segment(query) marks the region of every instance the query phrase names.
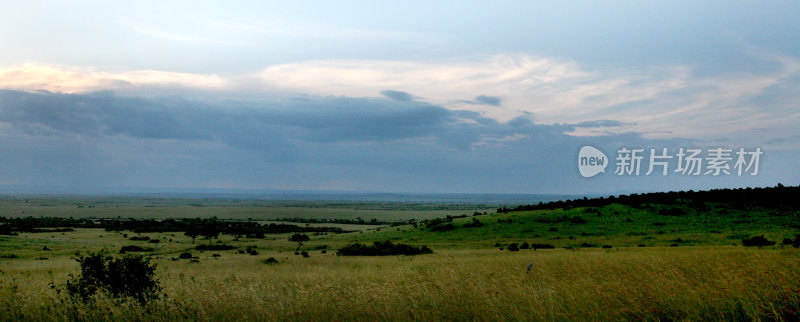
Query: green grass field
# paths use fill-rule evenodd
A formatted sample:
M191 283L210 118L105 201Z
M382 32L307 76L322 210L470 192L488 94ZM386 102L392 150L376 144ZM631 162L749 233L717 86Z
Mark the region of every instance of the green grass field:
M351 227L358 232L342 234L310 234L311 239L301 247L311 255L306 258L293 254L296 244L288 241L288 233L236 240L224 234L214 242L238 247L234 250L200 252L193 247L211 242L203 239L193 240L179 232L157 233L108 232L102 229L78 229L66 232L26 233L0 237L0 320L342 320L670 320L796 320L800 312L800 250L780 241L797 235L800 218L795 210L760 208L739 209L711 203L701 211L668 212L675 205L611 205L600 207L539 210L472 216L471 209L445 209L439 205L414 205L393 209L384 205L327 205L322 203L304 208L297 205L287 207L310 218L341 218L361 209L380 219L419 220L466 214L470 216L452 220L453 230L435 231L424 225ZM153 250L142 253L157 264L157 276L163 288L163 296L146 304L100 296L90 303L75 301L62 290L70 275L81 272L73 254L99 251L117 256L120 247L133 244ZM80 217L100 217L115 214L114 209L124 209L129 217L148 205L141 200L111 202L92 208L75 206L74 200L3 200L3 217L18 212ZM165 200L160 206L162 218L188 217L257 218L264 220L289 216L265 211L287 208L286 204L271 207L215 201L197 207L193 201ZM378 239L432 247L434 254L407 256L358 257L335 256L335 249L354 242L369 243ZM743 247L740 239L762 235L778 244L765 247ZM523 242L554 245L555 249L499 250L510 244ZM187 250L198 258L196 263L176 258ZM129 240L133 235L159 239L159 243ZM256 256L237 251L250 246L258 251ZM278 260L279 264L263 264L270 256ZM482 225L465 227L477 220Z
M494 205L448 204L413 204L394 202L345 202L287 201L160 198L116 197L54 197L46 198L6 197L0 199L0 216L11 217L24 217L28 216L43 217L106 218L150 218L157 219L180 218L204 218L217 217L223 219L234 219L273 220L283 218L310 218L314 219L329 218L351 219L362 218L366 220L375 218L384 221L406 221L410 219L425 219L471 214L475 211L492 211L498 208Z
M378 239L415 243L430 244L452 248L489 248L498 243L503 244L525 241L531 243L551 244L557 247L580 247L584 242L599 247L606 245L615 247L650 246L663 246L740 245L743 238L762 235L771 240L780 241L785 238L792 238L800 232L794 225L800 224L800 215L797 211L785 212L766 209L734 210L711 206L707 211L679 216L659 215L663 207L657 206L639 208L615 204L598 208L581 208L527 211L454 219L455 230L435 232L420 227L384 228L378 233L347 236L343 235L332 237L357 241L366 241ZM463 225L473 222L473 218L481 222L482 226L469 228ZM573 223L574 218L581 218L586 223Z

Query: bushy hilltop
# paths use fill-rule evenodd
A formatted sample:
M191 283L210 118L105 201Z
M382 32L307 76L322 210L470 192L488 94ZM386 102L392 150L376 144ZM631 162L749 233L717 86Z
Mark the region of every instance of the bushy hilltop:
M570 200L519 206L511 208L502 207L494 214L475 213L471 216L465 215L423 221L399 228L386 228L375 235L357 236L356 240L383 239L451 247L486 248L490 247L505 248L514 243L518 245L538 245L542 248L637 247L666 246L741 245L749 243L743 241L755 238L754 246L791 245L800 233L800 187L777 186L769 188L753 188L635 194L602 198Z
M681 204L703 208L709 203L716 203L725 204L732 208L741 209L749 207L767 207L777 209L800 209L800 186L785 186L779 184L774 187L726 189L716 189L704 191L681 191L659 192L603 197L547 202L534 205L522 205L511 208L502 207L498 209L497 213L504 213L516 211L551 209L575 207L601 207L613 204L630 205L628 206L647 204Z

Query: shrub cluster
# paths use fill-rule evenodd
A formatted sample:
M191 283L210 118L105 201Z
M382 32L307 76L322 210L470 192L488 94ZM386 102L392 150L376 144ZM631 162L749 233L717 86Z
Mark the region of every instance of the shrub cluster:
M337 251L337 255L346 256L376 256L399 255L411 255L426 254L434 252L431 249L424 245L419 247L403 244L394 244L390 241L376 241L371 246L358 243L351 244L342 248Z
M270 257L262 261L262 263L267 264L277 264L279 263L278 260L273 257Z
M531 245L530 243L530 248L535 250L538 249L554 249L555 247L555 246L550 244L546 244L532 243Z
M484 225L483 223L476 218L472 218L472 222L469 222L463 225L463 227L467 228L480 227Z
M762 236L757 236L747 239L743 239L742 242L743 246L746 246L750 247L755 246L761 247L762 246L770 246L776 244L776 242L767 240L767 239Z
M151 248L145 248L135 245L127 245L129 246L124 246L120 248L120 253L123 254L127 252L146 252L153 251L153 249Z
M220 250L231 250L237 248L234 246L224 244L210 245L202 244L195 247L196 250L204 251L209 250L213 250L215 251Z
M66 282L66 291L72 296L87 301L99 291L103 291L112 297L119 298L130 297L143 304L151 299L157 298L161 290L159 282L155 277L156 264L141 256L116 258L98 253L91 253L87 256L81 256L75 259L81 264L81 275L76 277L70 275L71 279Z

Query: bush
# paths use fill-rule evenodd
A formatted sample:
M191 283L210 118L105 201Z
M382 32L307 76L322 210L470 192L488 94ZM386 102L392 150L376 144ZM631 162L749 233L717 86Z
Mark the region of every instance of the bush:
M555 247L554 245L546 244L531 243L530 248L535 249L533 250L540 249L554 249Z
M426 246L417 247L404 244L394 244L390 241L381 242L377 241L370 246L357 243L346 246L337 251L337 255L344 256L376 256L399 255L415 255L432 253L432 250Z
M613 247L610 245L603 245L602 248L607 249L609 249Z
M267 259L262 261L262 263L267 264L277 264L279 263L278 260L273 257L271 257Z
M146 241L150 240L150 238L146 236L135 236L128 238L133 241Z
M507 246L508 251L519 251L519 248L517 243L512 243Z
M748 239L743 239L742 242L743 246L751 247L756 246L760 247L765 246L770 246L776 244L776 242L770 241L768 240L762 236L758 236Z
M520 244L519 249L529 249L530 245L526 242L524 242Z
M305 258L309 257L309 255L307 251L302 251L300 254Z
M98 253L91 253L87 256L75 258L81 265L81 275L77 277L70 275L71 279L66 282L66 291L72 296L87 301L99 291L103 291L112 297L119 298L130 297L143 304L152 299L157 298L161 290L159 282L155 277L156 264L141 256L116 258Z
M481 221L477 220L477 218L472 218L472 222L469 222L463 225L463 227L468 228L480 227L484 225Z
M220 250L231 250L236 248L236 247L228 245L223 244L211 245L202 244L195 247L196 250L204 251L209 250L217 251Z
M188 252L183 252L185 253L181 253L179 256L180 259L189 259L193 258L193 256L192 254Z

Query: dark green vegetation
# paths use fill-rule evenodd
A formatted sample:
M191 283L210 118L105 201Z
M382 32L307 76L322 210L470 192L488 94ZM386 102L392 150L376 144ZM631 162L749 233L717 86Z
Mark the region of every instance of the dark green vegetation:
M779 186L769 188L659 193L591 199L583 199L509 208L500 208L498 213L486 215L456 216L425 220L397 229L386 229L371 235L361 235L348 238L352 242L363 242L373 240L386 240L433 245L437 247L476 248L505 247L510 243L548 245L573 249L604 246L619 247L729 245L742 245L743 241L759 236L770 242L779 242L785 239L794 240L800 233L800 188ZM751 194L757 197L744 197Z
M314 234L309 240L290 240L300 246L305 242L313 243L317 240L329 240L331 244L339 246L388 240L413 245L430 245L436 248L505 248L511 243L530 246L526 249L559 248L623 247L725 245L784 246L792 245L800 231L800 188L779 186L770 188L677 192L638 194L589 199L579 199L513 207L502 207L492 214L478 211L449 214L436 218L410 218L402 222L375 218L326 218L286 217L304 224L265 223L253 220L224 218L168 219L104 218L0 217L0 234L32 233L36 234L68 232L77 229L100 228L110 231L138 233L131 240L149 240L145 233L183 233L194 240L199 237L207 240L211 251L213 240L226 236L233 238L263 239L272 234ZM427 209L438 214L439 208L457 207L445 205L405 205L401 209ZM346 205L369 208L366 203L314 204L319 207L342 207ZM352 230L322 225L347 224ZM386 208L389 204L375 204L373 208ZM166 200L164 207L180 202ZM205 204L201 202L192 208L204 208ZM220 202L211 200L207 204L214 205ZM348 231L363 231L354 235ZM254 205L236 201L249 207ZM162 234L161 243L167 242ZM225 211L236 213L235 209Z
M309 209L258 207L238 201L162 200L139 199L65 206L73 199L39 200L4 199L0 198L0 232L0 287L0 308L8 320L37 320L46 312L55 320L313 320L322 318L348 320L472 320L574 320L589 317L600 320L797 320L800 303L800 271L797 267L800 243L800 214L796 203L798 187L651 194L579 200L499 209L499 214L462 206L457 211L442 205L397 205L397 211L367 204L309 204ZM91 254L76 265L71 258L77 251ZM274 223L284 218L299 224ZM744 198L748 190L759 198Z
M264 234L279 234L293 232L330 232L339 233L344 232L341 228L333 227L303 227L295 225L270 223L266 224L250 221L207 219L167 219L161 220L145 219L141 220L135 219L80 219L49 217L40 218L36 217L23 217L13 218L0 217L0 234L10 235L21 232L37 233L42 232L58 232L71 231L75 228L100 228L109 231L131 231L137 233L160 232L185 232L189 236L193 234L209 237L224 233L235 236L256 235L263 237Z
M718 189L706 191L681 191L661 192L602 197L590 199L586 198L580 199L542 203L535 205L522 205L512 208L500 207L497 212L502 213L517 211L539 210L580 207L601 207L613 204L618 204L632 206L649 204L672 205L681 205L685 208L692 208L696 210L708 210L709 204L722 204L733 209L746 209L754 207L764 207L773 209L794 210L800 209L800 187L787 187L779 183L776 187L762 188ZM662 209L658 214L679 216L688 213L683 209L671 207Z
M380 242L376 241L370 246L357 243L345 246L337 251L337 255L348 256L377 256L400 255L410 255L429 254L433 252L431 249L426 246L415 247L404 244L394 244L389 241Z
M99 292L106 292L108 296L116 298L127 297L133 298L140 303L144 303L153 298L157 298L161 289L155 275L156 265L146 258L139 256L132 256L117 258L110 256L106 256L101 253L91 253L86 256L80 256L75 259L80 263L81 271L80 275L72 278L66 282L65 289L71 296L88 302Z

